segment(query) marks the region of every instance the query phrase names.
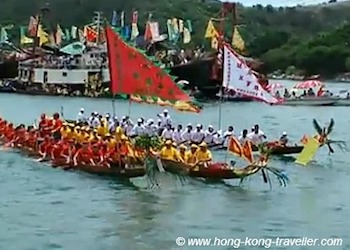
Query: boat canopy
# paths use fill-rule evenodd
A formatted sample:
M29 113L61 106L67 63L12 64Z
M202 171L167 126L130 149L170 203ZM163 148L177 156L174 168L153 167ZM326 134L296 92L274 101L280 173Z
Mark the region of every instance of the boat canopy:
M68 45L67 45L61 49L60 48L60 52L70 55L82 55L86 47L83 43L79 42L75 42Z

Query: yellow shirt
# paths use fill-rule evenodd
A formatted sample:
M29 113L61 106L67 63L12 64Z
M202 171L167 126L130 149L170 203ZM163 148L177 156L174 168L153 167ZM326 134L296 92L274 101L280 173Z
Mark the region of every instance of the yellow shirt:
M188 158L187 152L183 152L183 153L179 151L178 153L178 157L179 161L184 162L182 163L186 163L187 162L187 158Z
M76 138L78 143L81 143L85 142L86 138L86 133L84 132L78 132L80 133L76 133Z
M107 140L107 147L109 150L115 148L116 142L116 140L114 139L111 139Z
M105 136L109 131L108 132L108 127L106 126L102 125L98 127L97 128L97 133L102 136Z
M163 147L160 152L160 158L166 160L170 160L174 161L176 160L178 155L178 151L174 148L173 147L169 148Z
M63 126L60 130L61 135L63 138L67 138L68 136L69 130L70 132L69 128L63 128Z
M192 151L188 151L185 153L186 157L186 163L189 164L193 164L197 163L198 159L197 161L197 156L196 152L194 153L190 152Z
M208 150L204 151L200 150L199 149L196 153L197 160L200 161L204 162L208 161L211 161L212 157L212 155L210 151Z

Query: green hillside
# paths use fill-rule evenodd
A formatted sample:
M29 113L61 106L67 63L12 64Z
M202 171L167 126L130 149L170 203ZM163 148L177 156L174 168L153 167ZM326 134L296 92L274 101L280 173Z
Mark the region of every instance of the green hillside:
M247 55L260 58L265 62L263 70L270 72L278 69L285 70L292 65L308 74L321 73L328 76L345 70L350 66L348 38L350 14L349 16L350 4L332 4L307 7L274 8L270 6L257 5L253 7L244 7L240 5L237 8L237 23L243 25L238 28L246 43ZM163 31L165 31L166 18L175 17L192 20L194 33L192 46L200 44L208 46L209 42L203 39L204 33L208 19L217 15L221 7L221 2L200 0L148 0L138 1L134 0L124 1L106 0L97 2L92 0L49 0L50 14L45 18L48 23L59 23L63 26L80 25L90 22L94 11L102 11L106 17L110 19L112 10L126 11L126 24L131 20L131 13L134 9L139 11L139 26L141 33L149 12L153 12L153 18L159 22ZM27 25L29 16L35 14L48 1L34 0L1 0L0 17L0 24ZM225 25L227 37L231 36L232 28L232 23L229 19ZM338 60L335 62L330 63L330 60ZM325 65L333 64L329 67ZM16 37L17 33L12 35Z

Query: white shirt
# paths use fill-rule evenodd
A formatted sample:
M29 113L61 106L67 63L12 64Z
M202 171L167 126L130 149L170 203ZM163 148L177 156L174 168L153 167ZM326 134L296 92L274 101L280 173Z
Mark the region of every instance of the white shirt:
M77 116L76 122L79 123L81 123L86 122L86 118L84 113L83 112L79 112Z
M205 137L205 134L203 130L199 130L201 131L196 131L192 133L191 137L191 141L197 143L199 143L203 141Z
M172 140L178 144L183 142L184 140L182 136L182 131L176 130L173 132L172 139Z
M207 144L211 144L213 143L214 135L215 135L215 131L209 132L211 131L207 130L205 131L205 135L204 142L206 142Z
M99 121L98 117L93 117L95 118L92 118L90 126L93 126L91 127L96 128L101 125L100 121Z
M146 130L146 134L150 136L152 136L157 135L158 131L158 127L154 124L150 124L145 126Z
M183 140L188 142L191 141L192 133L194 132L190 131L190 132L187 130L183 132L181 136L182 136Z
M132 134L137 136L144 135L146 131L145 127L143 126L145 125L139 124L141 125L137 124L133 127Z
M170 116L168 113L166 116L163 114L159 114L159 117L161 121L161 127L166 127L167 125L171 125L172 123L172 121Z
M127 125L123 126L126 134L128 136L132 136L133 134L133 129L134 127L132 123L128 123L130 124L125 124Z
M249 140L248 137L244 138L243 137L241 134L238 138L238 140L242 146L245 142L245 141Z
M213 137L213 142L217 145L219 145L224 144L225 138L218 134L215 134Z
M171 140L173 135L173 131L166 128L165 128L162 133L161 136L162 137L167 140Z
M247 136L247 137L253 144L257 145L262 143L264 138L264 132L260 130L259 130L257 134L256 134L253 132L249 133Z

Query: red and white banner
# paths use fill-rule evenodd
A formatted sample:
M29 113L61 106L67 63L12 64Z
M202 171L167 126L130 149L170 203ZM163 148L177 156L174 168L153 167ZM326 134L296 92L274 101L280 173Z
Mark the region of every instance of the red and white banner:
M245 96L249 97L269 103L275 103L280 102L268 92L262 88L253 72L246 64L243 60L239 58L229 45L224 44L223 48L224 52L223 80L223 86Z

